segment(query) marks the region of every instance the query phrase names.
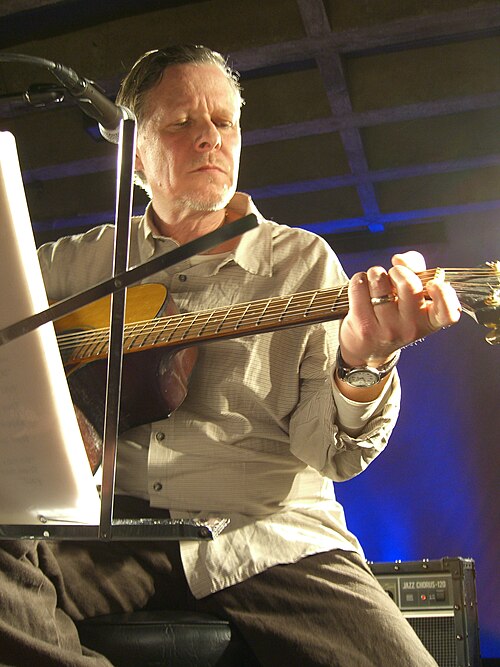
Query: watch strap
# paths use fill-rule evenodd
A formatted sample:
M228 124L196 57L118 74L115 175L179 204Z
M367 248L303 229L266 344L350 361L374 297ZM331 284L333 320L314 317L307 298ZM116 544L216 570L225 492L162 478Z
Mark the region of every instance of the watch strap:
M337 351L336 366L339 379L349 383L349 376L361 372L373 374L373 380L372 384L376 384L379 382L390 373L399 361L401 350L397 350L391 359L383 365L377 367L373 367L368 365L362 366L357 366L353 367L346 364L342 357L340 346L339 346Z

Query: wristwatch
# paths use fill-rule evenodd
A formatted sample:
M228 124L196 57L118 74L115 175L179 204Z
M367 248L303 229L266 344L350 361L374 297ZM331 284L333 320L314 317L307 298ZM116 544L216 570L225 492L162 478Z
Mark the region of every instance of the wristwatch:
M337 372L339 379L354 387L365 388L370 387L378 383L391 372L398 362L400 355L400 350L397 350L393 357L387 362L381 366L377 367L366 366L350 367L345 363L341 355L340 345L337 352L336 364Z

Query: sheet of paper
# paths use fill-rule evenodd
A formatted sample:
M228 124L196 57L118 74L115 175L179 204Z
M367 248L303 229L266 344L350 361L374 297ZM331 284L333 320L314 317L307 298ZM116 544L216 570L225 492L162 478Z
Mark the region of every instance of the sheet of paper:
M35 524L65 521L95 525L99 523L100 503L76 419L59 352L53 325L47 323L34 332L0 346L0 524ZM0 132L0 329L48 307L23 186L14 136L7 132Z

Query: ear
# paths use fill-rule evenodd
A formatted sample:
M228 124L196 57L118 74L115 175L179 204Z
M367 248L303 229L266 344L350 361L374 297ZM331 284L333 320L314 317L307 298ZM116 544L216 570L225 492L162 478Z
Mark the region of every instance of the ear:
M136 148L136 151L134 168L136 172L143 171L144 171L142 160L140 154L140 152L138 148Z

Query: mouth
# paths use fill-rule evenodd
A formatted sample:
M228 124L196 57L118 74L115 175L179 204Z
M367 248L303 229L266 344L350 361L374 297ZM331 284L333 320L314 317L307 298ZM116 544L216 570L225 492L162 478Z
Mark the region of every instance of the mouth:
M217 165L213 164L206 164L208 165L203 165L193 170L195 173L198 172L202 173L205 172L217 172L225 174L225 170L221 167Z

